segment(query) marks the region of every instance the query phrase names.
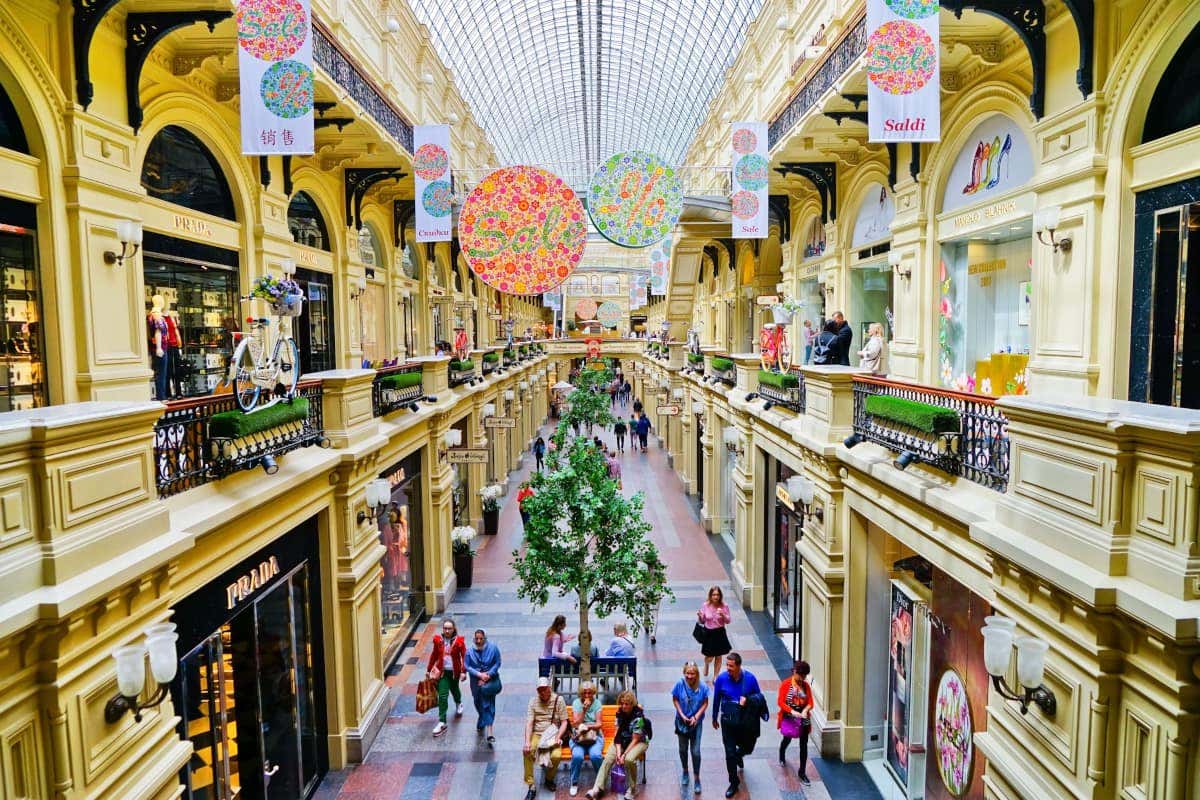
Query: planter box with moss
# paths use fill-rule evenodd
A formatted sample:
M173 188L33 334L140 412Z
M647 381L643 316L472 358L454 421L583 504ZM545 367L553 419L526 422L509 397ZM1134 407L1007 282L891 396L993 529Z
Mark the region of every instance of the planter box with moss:
M939 406L887 395L870 395L865 398L864 410L878 423L890 424L910 429L932 436L961 433L960 417L957 411Z
M759 386L764 385L781 390L790 390L799 388L799 381L796 375L789 373L781 373L760 369L758 373Z
M704 358L702 354L690 353L687 355L687 359L690 364L697 366L702 366L704 362Z
M500 354L496 352L487 352L482 357L483 364L497 364L500 360Z
M422 386L422 372L408 372L403 373L383 376L379 381L380 386L385 390L397 391Z
M309 400L304 397L296 397L290 402L284 401L247 413L239 411L230 411L214 414L209 421L209 437L216 439L239 439L276 428L306 420L309 414Z
M474 367L474 362L468 358L463 360L451 360L448 367L451 372L464 373L473 371Z
M714 371L725 373L733 371L734 367L734 363L731 359L723 357L712 357L709 362L711 367Z

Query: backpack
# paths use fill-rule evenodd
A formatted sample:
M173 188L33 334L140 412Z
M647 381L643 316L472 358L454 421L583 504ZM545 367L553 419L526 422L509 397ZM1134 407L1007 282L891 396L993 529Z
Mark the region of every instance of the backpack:
M837 357L833 347L837 342L837 338L833 333L823 332L814 339L812 354L812 363L816 365L832 365L837 363Z

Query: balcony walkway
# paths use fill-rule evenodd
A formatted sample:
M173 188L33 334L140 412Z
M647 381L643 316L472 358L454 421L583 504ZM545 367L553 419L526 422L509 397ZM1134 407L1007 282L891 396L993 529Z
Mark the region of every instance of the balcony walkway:
M567 614L570 632L577 632L577 617L569 599L535 612L516 596L508 561L521 539L521 524L514 499L516 487L533 465L529 454L522 469L513 474L496 537L483 537L474 572L474 588L459 592L449 609L470 646L471 631L482 626L502 651L504 689L498 700L495 752L475 737L475 713L464 683L465 716L455 721L452 708L448 733L436 739L429 735L437 721L436 710L420 716L414 712L416 684L422 678L432 636L438 632L438 619L421 627L414 645L401 652L391 679L394 702L387 721L363 764L328 775L314 797L320 800L486 800L523 797L522 743L525 708L534 691L544 631L555 613ZM650 800L693 798L690 787L682 793L670 692L686 659L702 660L690 632L707 585L722 585L734 614L729 636L772 703L780 680L747 615L731 596L727 574L652 434L650 452L644 455L627 450L621 459L625 493L644 491L653 535L667 563L676 603L662 608L656 646L644 634L637 639L639 698L655 725L655 737L647 753L648 782L636 796ZM746 766L740 798L779 798L783 800L873 800L880 797L860 766L809 760L810 787L802 788L796 776L796 746L791 746L786 770L777 764L778 735L772 718ZM709 715L705 721L702 749L703 797L721 798L727 785L719 731L712 730ZM569 769L565 763L559 770L557 793L540 788L538 798L569 798ZM612 628L593 620L593 635L602 652L607 645ZM585 762L580 781L580 798L595 774ZM601 435L612 446L612 434Z

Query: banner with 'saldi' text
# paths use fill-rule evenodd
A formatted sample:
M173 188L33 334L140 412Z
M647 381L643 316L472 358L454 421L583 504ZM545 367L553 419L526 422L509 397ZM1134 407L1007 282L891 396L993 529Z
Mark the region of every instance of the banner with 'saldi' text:
M242 153L246 155L307 155L314 153L314 77L312 53L312 24L309 0L239 0L236 13L239 65Z
M940 140L940 45L939 0L868 0L866 25L869 33L866 51L866 68L868 80L868 112L869 140L873 142L935 142Z
M732 122L731 128L732 163L731 196L732 238L737 239L767 238L768 233L768 191L769 163L767 155L768 147L768 127L766 122Z
M451 241L452 237L452 194L451 171L450 127L444 124L414 126L414 182L416 241L421 242Z

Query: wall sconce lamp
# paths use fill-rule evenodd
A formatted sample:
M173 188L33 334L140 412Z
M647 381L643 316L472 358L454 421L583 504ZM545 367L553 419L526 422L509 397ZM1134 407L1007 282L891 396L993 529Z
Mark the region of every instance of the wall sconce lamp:
M161 704L168 697L169 686L176 676L178 665L175 644L178 638L175 623L154 624L145 630L145 643L118 647L111 653L115 662L118 693L106 703L104 711L105 721L109 724L116 724L126 712L131 712L136 722L140 723L143 711ZM146 672L145 659L149 655L152 676L158 687L146 703L141 703L138 699L144 689Z
M522 394L527 391L529 387L529 383L523 380L518 383L518 388Z
M515 392L510 389L504 391L504 400L507 402L511 402L515 400Z
M279 265L281 271L284 276L290 278L294 277L296 273L296 265L293 259L288 258L281 261Z
M824 507L814 507L815 487L813 483L801 475L794 475L787 479L785 486L789 497L800 505L805 515L810 515L819 521L823 523Z
M442 438L443 448L439 453L439 460L446 460L449 449L457 447L462 444L463 435L461 430L454 428L450 428L444 433Z
M694 401L691 407L694 416L699 416L703 415L705 410L705 406L704 402L700 401Z
M982 629L985 667L992 678L994 688L1004 699L1020 703L1021 714L1026 714L1031 703L1037 705L1048 717L1056 714L1056 698L1053 692L1043 685L1045 657L1049 644L1032 636L1014 636L1015 624L1012 620L996 615L985 617L985 625ZM1017 677L1022 691L1015 691L1008 686L1005 676L1010 666L1014 644L1017 651Z
M493 403L484 403L481 409L481 416L485 418L496 416L496 405Z
M903 268L902 266L903 260L902 255L899 251L891 250L888 255L888 263L893 269L896 275L901 278L907 280L911 278L912 271L911 267Z
M122 247L119 254L113 251L105 251L103 255L104 261L107 265L123 265L125 260L133 257L139 250L143 240L143 229L141 223L130 220L123 220L117 223L116 231L118 240Z
M685 395L685 390L682 388L677 388L672 391L672 398L676 400L682 400Z
M357 511L357 522L360 526L366 519L378 519L385 512L393 512L393 505L391 501L391 486L388 480L381 478L368 482L365 488L365 499L368 511Z
M350 285L350 300L356 300L365 293L367 286L367 282L365 276L359 276L352 279Z
M1033 224L1038 239L1042 244L1051 246L1054 252L1070 252L1073 241L1071 235L1064 235L1056 238L1055 233L1059 226L1061 211L1061 207L1053 206L1035 211ZM1046 234L1047 238L1042 234Z
M722 441L727 451L734 453L740 458L744 453L744 449L741 444L741 438L736 428L732 427L726 427L722 434Z
M394 18L390 18L387 20L386 27L388 33L395 35L400 33L401 29L399 21Z

